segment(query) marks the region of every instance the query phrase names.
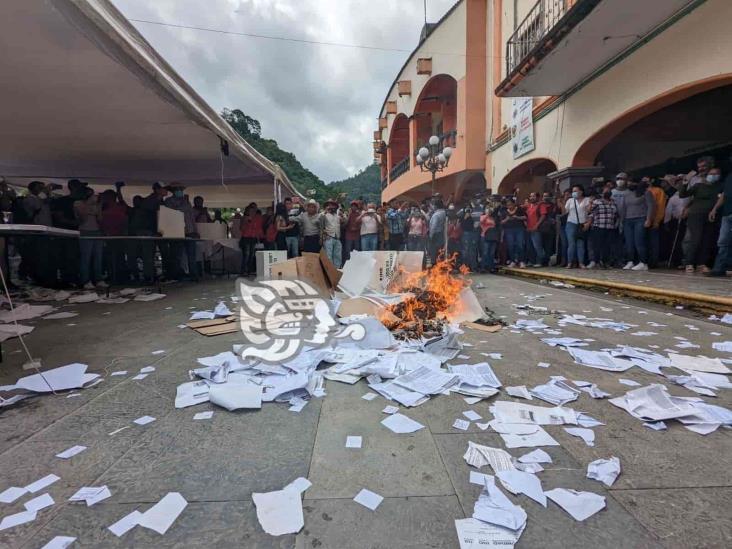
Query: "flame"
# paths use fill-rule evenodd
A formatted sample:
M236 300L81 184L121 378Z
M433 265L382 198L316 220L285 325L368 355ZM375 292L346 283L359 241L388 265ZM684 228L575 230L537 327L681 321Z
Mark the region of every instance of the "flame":
M460 277L452 274L455 268L456 254L447 259L440 260L428 270L412 273L408 273L402 270L397 273L389 287L389 291L395 293L409 293L414 294L399 303L385 307L381 312L379 319L390 330L404 330L417 337L423 334L430 323L444 319L448 311L458 303L460 292L472 282L465 276L471 271L464 265L459 268Z

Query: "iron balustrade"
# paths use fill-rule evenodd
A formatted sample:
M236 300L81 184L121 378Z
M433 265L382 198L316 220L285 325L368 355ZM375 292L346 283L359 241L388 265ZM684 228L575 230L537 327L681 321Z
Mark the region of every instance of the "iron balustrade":
M507 77L513 72L568 11L570 2L566 0L538 0L525 18L507 42L506 57L506 65Z
M390 181L394 182L393 181L409 170L410 166L410 159L408 154L404 159L397 163L390 171Z

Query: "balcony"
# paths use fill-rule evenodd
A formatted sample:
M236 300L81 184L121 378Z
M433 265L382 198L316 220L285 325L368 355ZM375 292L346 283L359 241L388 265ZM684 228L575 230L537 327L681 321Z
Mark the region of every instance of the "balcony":
M405 173L410 169L410 160L409 155L393 166L389 173L389 180L392 182L399 177Z
M506 43L506 77L494 92L500 97L528 97L561 95L579 84L603 67L629 53L638 45L701 3L701 0L539 0Z

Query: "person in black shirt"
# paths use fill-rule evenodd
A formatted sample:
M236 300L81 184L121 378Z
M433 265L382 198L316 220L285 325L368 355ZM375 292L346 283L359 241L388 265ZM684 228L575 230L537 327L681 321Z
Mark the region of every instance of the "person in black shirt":
M501 216L501 226L503 230L504 240L506 244L508 259L508 266L513 267L517 265L522 268L526 267L524 259L524 247L527 216L525 210L521 207L517 206L513 197L506 200L506 207Z

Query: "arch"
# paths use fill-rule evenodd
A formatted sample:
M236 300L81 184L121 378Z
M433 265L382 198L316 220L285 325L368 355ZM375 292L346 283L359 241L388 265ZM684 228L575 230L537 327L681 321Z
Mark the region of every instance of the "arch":
M527 197L532 192L542 192L549 189L550 181L546 175L557 170L557 165L554 160L540 157L524 161L513 169L503 177L495 193L501 195L513 195L518 188L520 199Z
M586 167L593 166L599 153L607 145L624 130L648 116L664 108L701 93L732 84L732 73L726 73L682 85L654 97L623 113L589 137L578 149L572 161L572 167Z
M429 79L421 91L415 103L413 114L416 126L415 137L415 150L426 143L431 135L446 136L443 145L455 146L454 138L457 130L457 81L452 76L445 74L438 74Z
M399 113L393 121L389 137L388 147L392 150L390 156L391 162L387 169L391 170L396 165L408 158L410 153L409 140L409 120L406 115Z

